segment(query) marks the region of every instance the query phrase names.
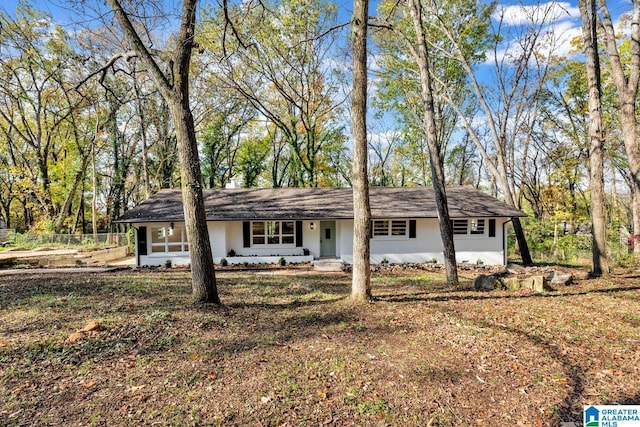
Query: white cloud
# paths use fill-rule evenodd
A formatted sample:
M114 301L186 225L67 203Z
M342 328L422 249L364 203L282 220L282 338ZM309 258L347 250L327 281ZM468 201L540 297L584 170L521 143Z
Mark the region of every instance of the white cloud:
M497 52L498 61L511 58L516 58L520 56L522 47L518 40L532 30L540 32L536 47L536 51L539 58L553 56L569 56L572 52L571 40L581 34L579 9L567 2L555 2L551 1L532 5L499 5L492 17L496 21L501 20L504 32L509 33L501 47ZM492 57L487 59L488 64L494 61Z
M550 23L569 19L580 18L579 9L568 2L557 2L551 1L549 2L541 3L534 5L498 5L492 17L496 21L501 20L503 24L510 26L516 26L527 25L533 22L545 22Z

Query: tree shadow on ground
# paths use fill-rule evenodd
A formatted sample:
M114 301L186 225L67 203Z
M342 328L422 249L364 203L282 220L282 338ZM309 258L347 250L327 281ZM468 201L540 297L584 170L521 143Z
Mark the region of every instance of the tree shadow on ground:
M538 299L568 297L595 294L602 293L606 294L640 290L640 286L630 286L626 287L621 287L563 292L557 292L551 291L543 293L513 294L494 294L486 292L470 295L455 295L454 292L472 292L469 289L456 291L412 293L408 296L406 293L398 294L381 294L375 295L376 299L387 302L398 302L398 303L419 301L424 302L461 301L503 300ZM440 295L431 297L427 297L423 295L433 295L434 293Z
M640 393L637 394L625 396L618 399L614 401L609 401L602 403L605 405L640 405Z
M558 402L557 406L558 410L552 415L553 419L549 420L553 425L558 425L562 422L574 422L581 421L582 408L580 399L585 391L585 371L580 365L573 362L567 353L563 353L560 346L545 338L517 328L517 327L494 323L463 315L458 311L440 306L435 309L445 314L452 314L464 321L482 328L499 331L519 337L528 342L532 345L542 349L549 357L557 361L561 366L565 377L568 378L571 390L562 402Z

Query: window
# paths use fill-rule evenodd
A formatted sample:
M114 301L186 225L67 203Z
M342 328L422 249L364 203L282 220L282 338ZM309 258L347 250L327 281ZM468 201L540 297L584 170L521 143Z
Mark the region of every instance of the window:
M391 235L396 236L406 236L407 232L407 222L404 220L392 220L391 223Z
M154 253L179 252L187 252L189 249L185 231L182 225L172 225L168 227L151 227L151 252Z
M451 221L454 235L484 235L486 227L486 219L455 219Z
M406 220L374 220L372 233L373 237L388 237L386 236L400 237L407 236L407 232L408 228Z
M252 245L293 245L295 242L295 221L255 221L251 223L252 239Z
M468 222L469 221L465 220L454 219L452 222L453 234L456 235L466 235L467 233L468 226Z
M472 219L471 221L471 225L470 230L471 234L482 235L484 234L485 226L485 220L483 219Z
M389 234L389 221L387 220L374 220L373 223L373 236L375 237L384 236L388 236Z

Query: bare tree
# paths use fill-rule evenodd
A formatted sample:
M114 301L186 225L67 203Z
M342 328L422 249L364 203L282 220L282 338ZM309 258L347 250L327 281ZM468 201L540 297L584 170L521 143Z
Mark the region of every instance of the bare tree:
M557 40L552 33L545 33L546 26L556 18L558 12L553 1L533 7L520 6L527 16L526 23L517 27L520 32L509 35L506 30L505 10L500 8L494 16L497 20L493 49L493 61L495 65L496 93L492 94L490 90L480 82L478 74L468 58L469 54L460 43L457 36L443 20L439 20L437 28L449 39L453 48L449 54L458 60L468 75L472 89L485 116L493 153L489 153L478 132L472 125L472 119L461 110L459 100L446 93L442 94L451 106L457 109L463 125L474 142L491 177L499 187L509 205L520 208L521 202L520 186L516 179L524 175L529 159L530 146L540 107L540 96ZM518 217L512 220L518 246L524 264L531 264L532 260L522 225ZM509 39L511 44L503 52L500 43Z
M119 0L109 0L109 4L127 39L132 46L135 54L142 61L159 91L168 104L176 134L179 156L185 223L189 247L192 275L192 289L193 299L198 302L220 303L217 291L213 259L207 226L203 195L203 186L194 121L189 102L189 69L192 51L194 46L197 0L184 0L182 6L181 19L174 49L165 72L152 50L143 41L132 21L133 14L126 11Z

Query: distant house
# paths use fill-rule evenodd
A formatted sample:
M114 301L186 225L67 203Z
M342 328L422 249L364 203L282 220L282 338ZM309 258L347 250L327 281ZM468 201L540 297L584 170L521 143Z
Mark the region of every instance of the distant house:
M348 263L352 263L353 215L352 188L280 188L276 189L238 189L204 190L206 212L214 259L217 264L224 257L230 263L272 263L283 257L290 262L305 262L321 258L336 258ZM396 263L443 262L443 255L433 189L421 187L403 188L371 187L370 194L372 216L371 263L389 262ZM523 213L488 195L470 187L454 187L447 189L449 209L453 227L458 262L483 262L487 264L506 264L507 233L504 226L514 217L524 217ZM189 246L186 238L181 191L176 189L161 191L123 215L117 222L131 224L136 230L136 256L138 265L160 265L169 259L176 265L189 263Z

